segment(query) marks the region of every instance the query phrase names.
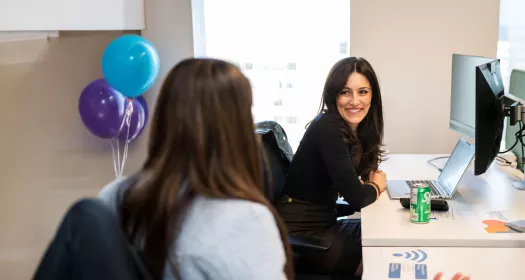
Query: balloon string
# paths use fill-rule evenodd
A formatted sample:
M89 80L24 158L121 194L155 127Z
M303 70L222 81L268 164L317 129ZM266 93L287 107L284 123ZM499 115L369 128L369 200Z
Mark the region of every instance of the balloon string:
M119 171L117 166L116 157L115 147L110 138L109 142L111 147L112 153L113 165L114 167L115 177L118 178Z
M124 117L120 126L116 137L117 155L117 167L118 165L117 172L117 178L121 176L122 176L123 162L123 160L121 163L120 150L120 145L119 136L122 131L124 127L124 126L127 122L128 115L130 116L133 110L132 100L130 99L125 99L128 103L126 107L126 109ZM125 150L126 148L126 143L124 148ZM127 138L126 141L127 143Z
M119 178L121 173L120 170L121 164L120 151L119 142L120 142L118 138L119 136L119 134L117 134L116 138L116 142L117 158L117 178Z
M126 111L125 121L127 125L127 129L126 134L122 161L120 169L120 176L122 176L126 160L127 160L128 149L129 143L129 135L131 122L131 118L133 111L133 104L131 100L130 101L128 105L128 109Z
M126 107L126 109L125 114L119 129L118 132L118 136L122 130L123 129L125 124L128 123L127 118L127 116L131 116L131 115L133 111L133 106L132 99L127 99L128 103Z
M117 134L113 139L116 139L116 148L111 139L109 141L111 146L112 152L112 156L115 174L115 177L118 178L122 176L126 160L127 160L130 129L132 113L133 113L133 104L132 99L127 99L128 102L123 120ZM120 143L119 136L123 129L125 124L127 124L126 134L124 146L122 154L122 160L120 154Z

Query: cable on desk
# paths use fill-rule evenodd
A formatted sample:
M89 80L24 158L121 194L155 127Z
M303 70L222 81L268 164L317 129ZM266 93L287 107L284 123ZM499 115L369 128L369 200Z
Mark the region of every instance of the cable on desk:
M499 154L505 153L511 151L519 142L521 145L522 158L515 161L519 164L521 164L525 163L525 144L523 141L525 126L524 127L520 121L519 123L519 129L515 134L516 139L514 144L508 149L504 151L499 151ZM448 158L451 156L442 156L444 157L440 157L434 158L429 160L428 163L437 169L441 172L443 169L433 164L433 161L440 159ZM507 164L508 166L512 166L512 162L500 156L496 156L496 159L501 163Z
M525 149L525 145L523 139L524 135L523 133L525 130L525 125L524 127L520 121L519 124L519 129L515 134L516 139L513 145L508 149L504 151L500 151L499 153L505 153L511 151L519 142L521 145L521 158L517 158L516 161L517 165L516 168L521 169L521 165L525 163L525 155L524 151ZM509 166L513 165L510 161L506 160L503 162Z
M436 168L440 172L442 172L443 169L433 163L433 161L440 159L443 159L451 157L449 156L441 156L443 157L439 157L428 160L428 164L429 164ZM512 162L508 160L501 156L496 156L496 160L501 163L509 166L512 165ZM522 145L522 149L524 145Z
M501 163L507 164L508 166L512 165L512 162L508 160L501 156L496 156L496 160L497 160Z
M438 157L428 160L428 164L432 165L434 167L439 170L440 173L443 169L434 164L433 165L433 161L440 159L443 159L451 157L449 156L441 156L443 157Z
M520 123L519 121L519 126L520 128L515 134L516 139L513 145L508 149L504 151L499 151L500 154L505 153L511 151L520 141L523 147L524 144L522 139L524 135L522 134L525 127L522 127L521 121ZM523 156L523 151L522 154Z

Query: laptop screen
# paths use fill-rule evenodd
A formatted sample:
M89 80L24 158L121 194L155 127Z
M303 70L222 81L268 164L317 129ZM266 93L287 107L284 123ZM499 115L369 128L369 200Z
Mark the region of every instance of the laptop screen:
M452 195L461 178L468 167L475 153L475 146L460 138L453 151L450 157L446 163L437 181L444 189L447 195Z

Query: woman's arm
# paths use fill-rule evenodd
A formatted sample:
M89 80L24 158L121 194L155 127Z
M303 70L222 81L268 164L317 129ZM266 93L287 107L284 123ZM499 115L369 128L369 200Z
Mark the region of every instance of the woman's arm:
M348 147L343 138L339 122L336 116L327 115L322 118L317 125L318 127L314 133L318 133L317 140L318 148L321 154L323 162L326 167L330 177L337 190L354 209L360 209L372 203L377 199L378 193L375 187L368 184L361 183L353 165Z

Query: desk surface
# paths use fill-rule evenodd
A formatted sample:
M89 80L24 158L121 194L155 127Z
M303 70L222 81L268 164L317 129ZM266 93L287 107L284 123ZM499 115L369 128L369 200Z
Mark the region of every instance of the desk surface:
M500 166L495 161L486 173L480 176L474 176L471 165L461 180L457 190L449 204L451 210L441 215L434 213L434 219L428 224L414 224L410 222L408 210L402 208L398 200L391 200L387 192L384 192L378 200L361 211L362 227L362 242L363 246L387 247L391 246L468 247L490 247L525 248L525 233L516 233L503 225L507 222L517 223L525 228L525 191L520 191L513 188L511 182L521 180L524 174L512 168ZM427 163L428 160L442 155L409 155L393 154L381 165L381 169L387 174L388 180L405 179L409 180L436 179L439 174L438 170ZM434 161L437 166L443 166L447 159Z
M520 280L525 279L525 248L481 248L419 247L365 247L363 251L363 258L364 270L362 279L370 280L419 279L432 279L439 272L443 272L443 280L449 280L456 272L460 272L476 280L493 280L497 279L514 280ZM416 278L416 274L429 276Z

